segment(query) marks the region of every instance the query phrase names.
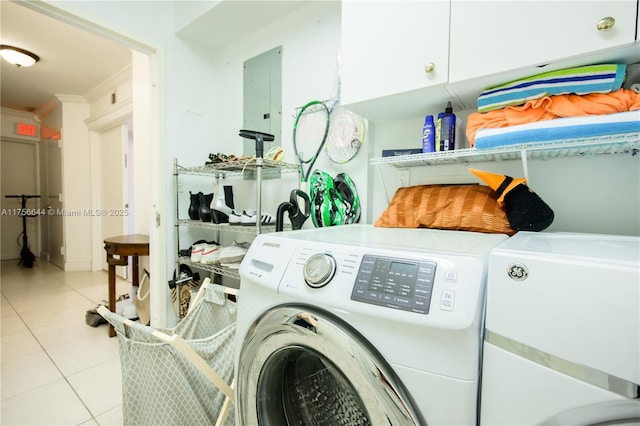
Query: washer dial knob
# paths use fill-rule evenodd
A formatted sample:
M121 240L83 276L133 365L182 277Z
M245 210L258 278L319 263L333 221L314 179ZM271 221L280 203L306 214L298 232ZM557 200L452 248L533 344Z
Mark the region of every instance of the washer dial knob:
M306 282L311 288L319 288L324 286L330 282L336 271L336 262L333 256L325 253L319 253L311 256L306 262L303 269L303 275Z

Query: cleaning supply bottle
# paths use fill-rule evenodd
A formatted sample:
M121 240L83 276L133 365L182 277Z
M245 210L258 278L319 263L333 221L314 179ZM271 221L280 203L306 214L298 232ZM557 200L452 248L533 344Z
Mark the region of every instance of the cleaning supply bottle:
M453 114L452 109L451 101L448 101L444 112L439 120L440 124L439 140L437 142L440 146L440 151L449 151L455 149L455 140L456 118L455 114Z
M437 117L437 119L435 125L435 151L438 152L441 150L440 142L441 138L441 120L444 113L440 112Z
M434 121L432 115L427 115L424 122L422 140L422 152L426 153L435 152L435 126Z

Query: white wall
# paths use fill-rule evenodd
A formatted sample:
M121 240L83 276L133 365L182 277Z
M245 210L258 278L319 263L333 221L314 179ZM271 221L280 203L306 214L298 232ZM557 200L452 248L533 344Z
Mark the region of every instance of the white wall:
M180 164L185 166L202 165L210 153L242 154L244 140L238 136L238 131L243 128L243 65L245 61L278 46L282 46L282 145L285 150L287 162L295 163L292 141L292 130L296 109L311 100L328 100L335 96L336 91L341 34L340 2L310 2L309 4L294 10L256 30L247 30L246 36L216 52L202 51L212 60L212 67L205 75L213 83L213 90L207 100L188 99L189 125L205 118L211 118L209 124L210 130L205 141L193 140L188 142L189 150L184 150L177 155ZM275 216L278 205L287 200L292 189L300 187L297 173L284 173L279 181L265 180L263 184L262 209ZM345 171L351 175L366 202L367 148L363 149L351 163L339 166L331 163L323 152L314 167L325 170L333 175ZM236 210L253 209L256 205L255 181L245 181L240 177L228 177L223 184L233 186ZM217 192L214 180L198 177L181 177L179 182L180 212L184 218L189 202L189 192ZM217 238L214 232L207 234L200 230L180 228L181 248L187 248L192 242L202 238ZM237 239L244 241L252 236L235 235ZM313 226L310 218L304 226ZM196 43L192 43L194 49L198 48Z
M89 105L83 97L57 95L57 98L61 101L62 119L62 161L63 171L63 199L65 211L83 211L88 208L91 197L91 173L89 132L84 122L89 116ZM63 219L65 232L65 270L74 271L82 271L91 270L91 239L86 237L91 234L91 217L83 215L65 215Z
M212 144L203 153L220 151L241 154L243 141L237 134L243 125L243 62L277 46L282 46L282 145L286 153L286 162L296 163L292 141L292 132L296 109L311 100L330 100L336 95L341 37L341 2L323 2L314 2L274 21L214 54L215 63L211 77L215 84L215 100L212 104L215 133L212 137ZM353 161L343 165L336 165L322 152L314 167L324 170L333 175L342 172L348 172L356 184L361 197L366 204L368 165L366 144ZM277 183L265 181L263 195L263 209L274 214L279 204L289 199L289 191L298 187L297 174L286 175ZM253 183L234 182L234 191L244 196L239 208L255 206ZM367 221L366 214L362 221Z
M136 160L135 166L133 171L134 203L136 211L133 224L136 233L149 235L153 222L151 203L152 199L151 195L153 183L150 153L152 148L152 138L150 130L150 115L151 89L148 81L150 62L148 55L133 51L132 57L133 67L132 85L133 107L133 128L135 132L133 138L133 155ZM143 267L148 267L148 263L143 263Z
M84 122L89 116L89 105L83 97L79 96L57 95L41 110L43 138L62 130L61 138L62 142L62 164L63 176L62 187L63 207L65 211L81 212L90 208L91 192L91 174L89 132ZM69 214L63 216L64 242L64 269L71 271L91 270L91 240L86 236L91 235L91 218L82 214L76 215ZM42 162L41 167L41 174L46 175L46 162ZM46 143L41 146L46 150Z
M34 124L38 126L38 132L40 128L40 122L34 114L7 108L2 108L0 116L0 133L3 138L10 138L20 140L35 142L39 142L40 138L39 135L33 137L17 134L16 131L15 126L18 122L23 123Z
M175 12L175 29L178 31L188 25L213 8L217 7L222 1L212 0L214 1L183 1L178 5L176 5Z

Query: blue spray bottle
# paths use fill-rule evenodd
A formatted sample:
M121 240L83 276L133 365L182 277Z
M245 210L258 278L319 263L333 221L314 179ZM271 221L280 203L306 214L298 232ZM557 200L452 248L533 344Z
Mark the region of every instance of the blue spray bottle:
M447 151L455 149L455 139L456 117L454 113L453 115L451 101L448 101L444 112L440 118L439 116L439 140L435 142L439 143L439 151Z
M425 122L423 127L422 144L422 152L426 153L435 152L435 126L432 114L425 117Z

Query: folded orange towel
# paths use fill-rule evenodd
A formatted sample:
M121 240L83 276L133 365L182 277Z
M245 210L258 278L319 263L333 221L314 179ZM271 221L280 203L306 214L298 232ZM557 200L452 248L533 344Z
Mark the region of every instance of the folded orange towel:
M585 95L577 95L571 94L565 95L549 96L530 101L520 106L512 106L484 113L474 112L468 117L466 133L471 147L473 147L476 133L480 128L499 128L558 118L592 115L601 115L629 111L640 110L640 94L628 89L621 89L617 91L607 94L594 93Z

